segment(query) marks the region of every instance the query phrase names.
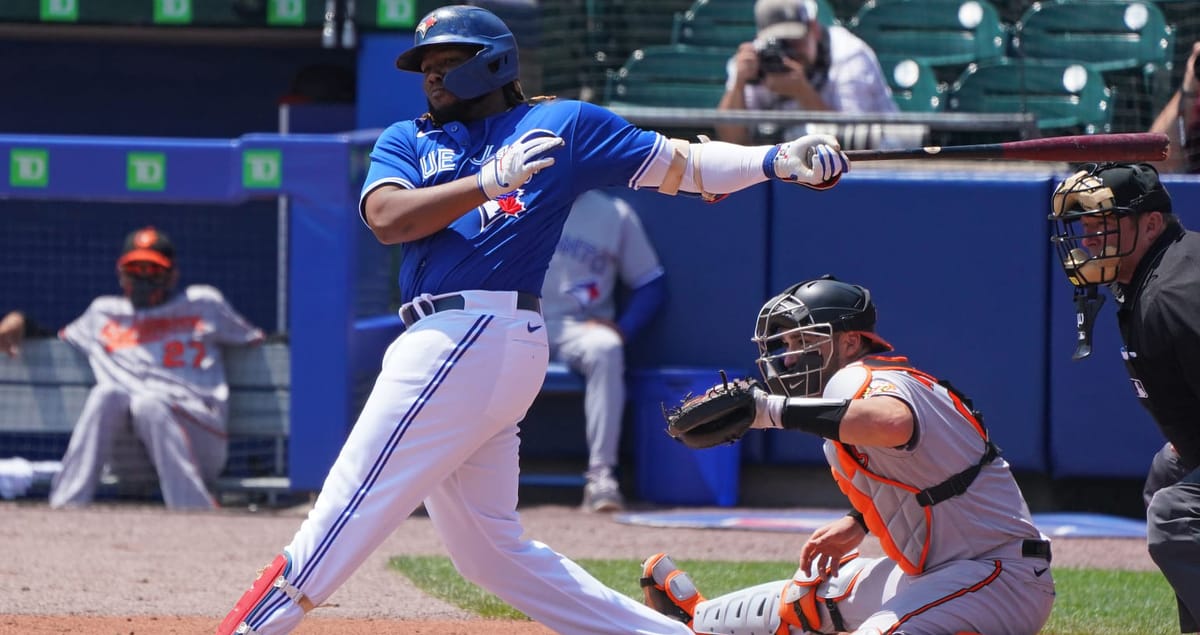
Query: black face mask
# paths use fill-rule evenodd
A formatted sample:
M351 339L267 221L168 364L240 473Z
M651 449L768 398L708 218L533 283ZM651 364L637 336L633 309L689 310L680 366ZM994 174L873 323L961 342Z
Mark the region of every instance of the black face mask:
M139 309L148 308L162 304L167 300L169 294L168 275L153 277L131 277L128 297L134 307Z

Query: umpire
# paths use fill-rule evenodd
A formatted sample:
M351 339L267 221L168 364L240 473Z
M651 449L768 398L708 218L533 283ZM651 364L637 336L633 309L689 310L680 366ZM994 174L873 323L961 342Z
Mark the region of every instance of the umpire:
M1052 198L1052 241L1057 247L1060 261L1075 290L1080 345L1075 358L1089 354L1092 321L1103 299L1096 293L1097 285L1108 284L1117 304L1117 318L1124 345L1121 351L1136 395L1154 419L1168 442L1155 456L1145 485L1148 551L1176 593L1182 633L1200 631L1200 455L1200 233L1186 230L1173 211L1170 197L1150 164L1089 164L1057 186Z

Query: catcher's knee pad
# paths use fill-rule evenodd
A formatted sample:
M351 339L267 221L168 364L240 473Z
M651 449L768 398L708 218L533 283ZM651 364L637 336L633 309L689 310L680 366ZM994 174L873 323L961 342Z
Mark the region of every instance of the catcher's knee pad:
M704 600L688 575L677 568L669 556L664 553L658 553L647 559L643 564L642 576L639 581L644 593L645 604L661 613L691 626L696 604Z
M293 602L302 608L306 613L314 607L311 601L297 588L290 583L286 577L291 571L291 561L286 552L279 555L266 567L261 570L251 587L237 602L234 608L224 619L218 627L215 635L232 635L251 634L256 632L251 625L255 618L261 617L266 612L274 610L287 601Z

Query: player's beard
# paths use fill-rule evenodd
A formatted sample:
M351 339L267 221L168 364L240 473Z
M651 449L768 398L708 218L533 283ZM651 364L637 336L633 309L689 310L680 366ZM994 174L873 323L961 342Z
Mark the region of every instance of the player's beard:
M444 124L453 121L469 121L473 119L472 114L474 109L487 95L468 99L459 99L450 104L440 108L435 107L427 98L428 111L435 123Z

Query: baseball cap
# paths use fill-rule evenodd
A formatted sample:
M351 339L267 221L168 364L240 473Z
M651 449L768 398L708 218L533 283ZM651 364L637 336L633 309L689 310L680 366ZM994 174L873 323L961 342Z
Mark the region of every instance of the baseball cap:
M1106 187L1112 190L1115 206L1127 208L1136 213L1157 211L1171 214L1172 208L1171 198L1161 183L1156 168L1146 163L1137 164L1103 164L1098 167L1096 173Z
M167 235L152 226L148 226L131 232L126 238L121 256L118 261L118 266L123 266L132 262L150 262L168 268L172 268L175 252L174 246Z
M807 0L757 0L754 7L754 11L758 38L764 40L768 39L787 40L804 38L808 33L808 24L812 15Z
M1160 181L1157 170L1150 164L1142 163L1128 164L1111 163L1085 164L1081 169L1057 187L1052 200L1052 217L1072 217L1103 211L1126 215L1157 211L1167 214L1172 213L1172 204L1170 196Z

